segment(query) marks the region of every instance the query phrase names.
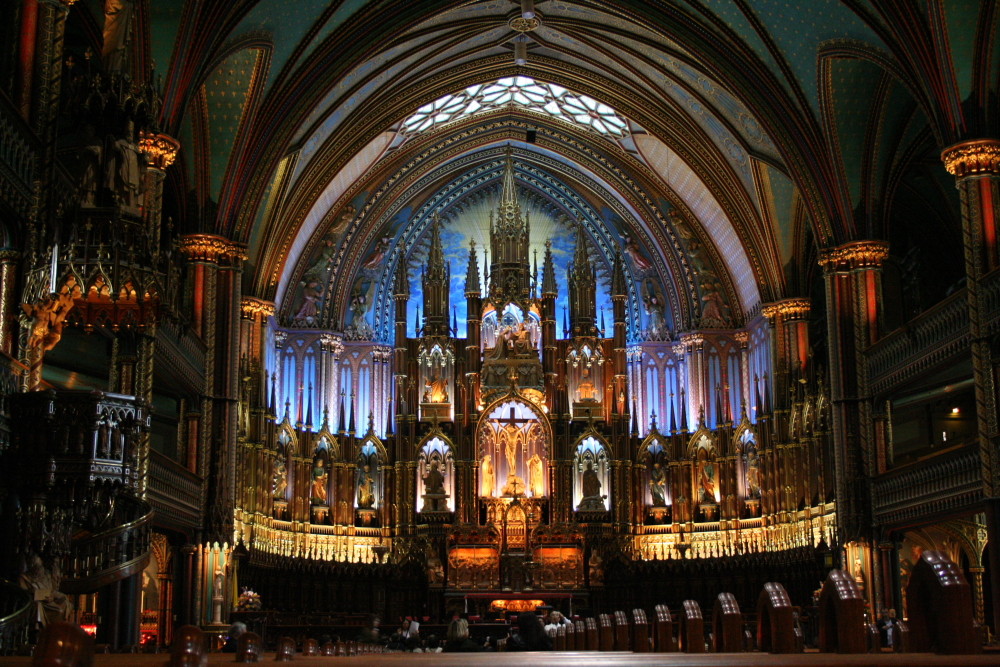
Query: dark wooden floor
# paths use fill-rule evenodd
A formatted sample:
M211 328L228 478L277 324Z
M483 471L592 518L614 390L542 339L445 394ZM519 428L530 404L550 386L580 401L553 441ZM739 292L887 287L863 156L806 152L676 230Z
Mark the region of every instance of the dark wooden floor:
M342 657L313 657L297 656L293 664L322 665L432 665L436 667L461 667L465 665L543 665L547 667L566 665L599 665L603 667L668 665L674 667L702 667L717 666L732 667L789 666L820 667L857 666L914 667L1000 665L1000 653L969 656L942 656L931 654L879 654L841 655L810 652L794 655L778 655L762 653L738 653L689 655L681 653L666 654L618 652L549 652L544 653L458 653L424 654L400 653ZM98 655L94 667L166 667L168 657L164 654L152 655ZM232 654L211 654L209 665L235 664ZM0 665L29 666L32 659L26 657L0 658ZM261 656L261 663L273 663L273 653Z

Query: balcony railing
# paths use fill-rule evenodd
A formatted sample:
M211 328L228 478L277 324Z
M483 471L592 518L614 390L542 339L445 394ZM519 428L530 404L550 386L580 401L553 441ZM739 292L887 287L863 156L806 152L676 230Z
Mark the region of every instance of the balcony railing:
M65 593L76 594L91 592L109 583L132 576L146 567L150 556L151 527L153 512L146 502L130 499L123 514L136 516L136 518L93 535L74 540L71 544L71 551L66 563L61 588Z
M874 479L872 489L875 520L881 524L897 523L969 508L980 502L983 497L980 459L978 446L974 444L956 447L927 458L890 471Z
M35 602L29 593L11 582L4 581L0 583L0 655L11 655L29 641L29 633L34 625L35 613Z
M167 457L155 451L151 453L149 477L147 485L147 498L153 508L157 511L158 523L182 530L191 529L200 524L201 491L201 478Z

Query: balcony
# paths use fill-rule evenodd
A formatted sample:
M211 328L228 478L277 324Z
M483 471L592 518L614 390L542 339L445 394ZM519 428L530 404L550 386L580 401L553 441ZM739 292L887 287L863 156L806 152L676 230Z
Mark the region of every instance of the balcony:
M874 520L880 524L894 524L925 519L941 514L964 510L973 507L983 500L981 463L977 444L973 443L954 447L893 470L874 478L872 488Z
M147 499L157 514L157 524L182 531L189 530L200 525L201 515L201 478L166 456L154 451L151 455L149 479L147 485Z

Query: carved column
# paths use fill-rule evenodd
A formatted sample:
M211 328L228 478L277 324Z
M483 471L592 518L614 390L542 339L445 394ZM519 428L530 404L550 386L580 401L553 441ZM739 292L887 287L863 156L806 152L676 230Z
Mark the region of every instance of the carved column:
M829 350L831 364L831 393L838 525L841 543L862 537L870 522L866 518L869 513L866 476L872 473L872 434L871 409L863 351L877 339L881 300L881 266L888 253L888 244L880 241L859 241L823 251L819 262L825 272Z
M18 297L15 291L16 287L17 267L22 253L11 249L0 250L0 350L11 356L15 356L15 346L17 334L17 329L15 311Z
M810 300L805 298L793 298L766 304L762 308L762 313L768 320L772 333L772 371L786 371L793 377L799 372L804 371L808 360L809 346L808 318L811 306ZM771 387L773 397L783 396L787 394L788 388L787 381L790 375L780 372L773 372L774 381Z
M994 362L986 320L988 296L982 286L983 278L1000 265L998 231L1000 218L1000 139L982 139L960 143L944 150L941 157L947 171L956 178L956 185L960 193L966 275L966 297L968 309L971 354L977 406L977 427L983 489L987 502L986 513L988 536L991 545L1000 542L1000 464L997 451L998 425ZM993 576L991 590L994 631L1000 630L1000 576ZM1000 549L990 549L990 572L1000 572Z
M166 170L174 161L181 145L177 140L167 135L142 131L140 135L138 147L146 158L147 164L143 195L143 206L152 249L157 253L160 246L162 209L162 193Z
M237 428L236 404L238 400L240 291L241 264L245 257L243 247L219 236L204 234L182 236L178 249L189 259L193 281L193 321L206 346L200 442L211 443L212 449L207 456L201 457L200 475L212 483L207 485L207 524L213 539L223 542L231 539L231 526L234 498L235 443Z

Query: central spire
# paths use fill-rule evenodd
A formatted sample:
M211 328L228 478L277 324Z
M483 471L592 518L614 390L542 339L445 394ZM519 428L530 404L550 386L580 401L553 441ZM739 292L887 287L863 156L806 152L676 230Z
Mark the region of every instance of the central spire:
M529 256L530 223L527 215L522 216L515 183L512 151L509 146L506 150L499 205L495 217L491 211L490 219L491 253L489 298L497 307L507 303L526 304L530 298L531 276Z

